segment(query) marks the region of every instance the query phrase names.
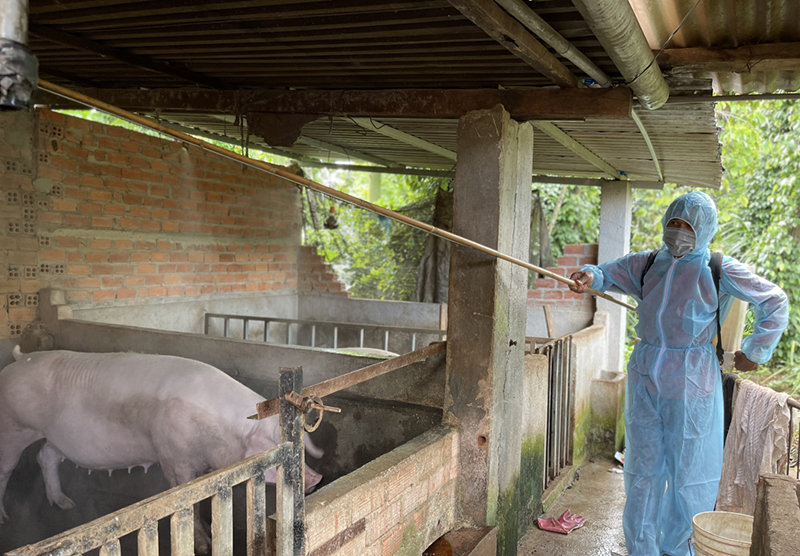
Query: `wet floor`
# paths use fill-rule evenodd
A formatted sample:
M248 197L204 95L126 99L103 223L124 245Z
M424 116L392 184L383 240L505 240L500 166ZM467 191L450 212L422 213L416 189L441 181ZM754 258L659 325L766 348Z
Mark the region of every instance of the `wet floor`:
M521 540L518 546L518 555L523 556L535 555L558 556L601 556L626 555L622 525L622 516L625 500L623 475L609 472L616 465L610 461L598 461L586 464L578 471L578 478L546 513L544 517L559 517L567 509L586 518L586 525L566 535L539 530L535 524Z

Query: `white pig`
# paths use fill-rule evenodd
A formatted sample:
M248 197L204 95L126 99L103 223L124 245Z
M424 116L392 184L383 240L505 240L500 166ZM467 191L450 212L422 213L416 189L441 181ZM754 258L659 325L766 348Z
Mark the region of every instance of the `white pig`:
M47 351L24 354L16 346L14 353L16 361L0 372L0 524L6 516L2 502L7 483L24 449L39 438L47 439L37 458L43 472L48 500L64 509L74 508L74 503L62 492L57 467L65 458L84 468L109 471L159 463L168 482L173 487L274 447L279 439L278 416L258 421L246 419L264 398L212 366L180 357L126 353L82 353L66 351ZM209 539L199 515L195 520L195 548L202 553L209 552ZM323 477L306 467L306 491L310 492ZM316 457L321 457L323 452L306 437L306 451ZM267 481L275 482L275 469L267 473Z

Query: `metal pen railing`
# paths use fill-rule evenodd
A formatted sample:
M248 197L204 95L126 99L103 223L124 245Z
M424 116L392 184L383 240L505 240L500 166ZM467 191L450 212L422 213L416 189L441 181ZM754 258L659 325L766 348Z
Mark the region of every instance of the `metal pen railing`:
M276 547L278 556L302 556L305 551L304 472L304 416L302 411L282 396L280 406L280 444L270 450L253 456L248 459L176 487L118 511L40 542L8 552L5 556L65 556L80 555L99 547L101 556L120 556L120 538L131 533L138 533L138 556L159 556L158 520L170 518L171 556L193 556L195 552L194 541L194 507L202 501L211 497L212 519L212 555L233 555L233 487L246 482L247 518L247 556L266 556L270 551L267 523L265 471L277 466L277 508ZM281 369L280 390L283 394L302 391L302 369Z
M286 324L285 344L294 345L300 336L299 329L302 325L310 328L310 347L317 347L318 329L324 328L332 331L332 348L338 350L340 341L340 330L358 331L358 348L365 347L365 331L377 331L382 332L382 349L389 351L390 333L410 335L410 352L416 351L418 336L423 335L435 336L439 341L446 336L446 330L358 323L308 320L212 313L206 313L204 317L203 334L210 335L212 321L221 319L223 323L223 337L231 338L231 321L242 321L242 338L251 341L250 324L254 322L263 323L263 330L259 339L264 342L269 342L276 339L270 335L270 323L277 323Z
M572 364L572 336L568 335L557 339L545 340L541 344L534 341L533 352L547 356L548 360L548 388L547 431L545 437L545 458L544 489L559 475L562 470L573 463L573 421L574 397L573 388L574 376Z

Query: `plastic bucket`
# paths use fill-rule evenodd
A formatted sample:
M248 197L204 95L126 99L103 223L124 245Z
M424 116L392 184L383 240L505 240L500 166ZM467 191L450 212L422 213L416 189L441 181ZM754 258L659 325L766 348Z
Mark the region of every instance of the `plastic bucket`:
M698 556L749 556L753 525L753 517L749 515L721 511L713 512L698 513L693 519L693 526L692 543Z

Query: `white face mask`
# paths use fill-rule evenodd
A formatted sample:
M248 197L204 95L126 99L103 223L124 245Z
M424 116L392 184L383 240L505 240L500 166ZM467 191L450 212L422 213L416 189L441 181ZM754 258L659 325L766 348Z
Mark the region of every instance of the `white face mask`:
M664 232L663 236L663 240L672 255L679 258L693 251L696 244L696 236L694 231L681 228L667 227Z

